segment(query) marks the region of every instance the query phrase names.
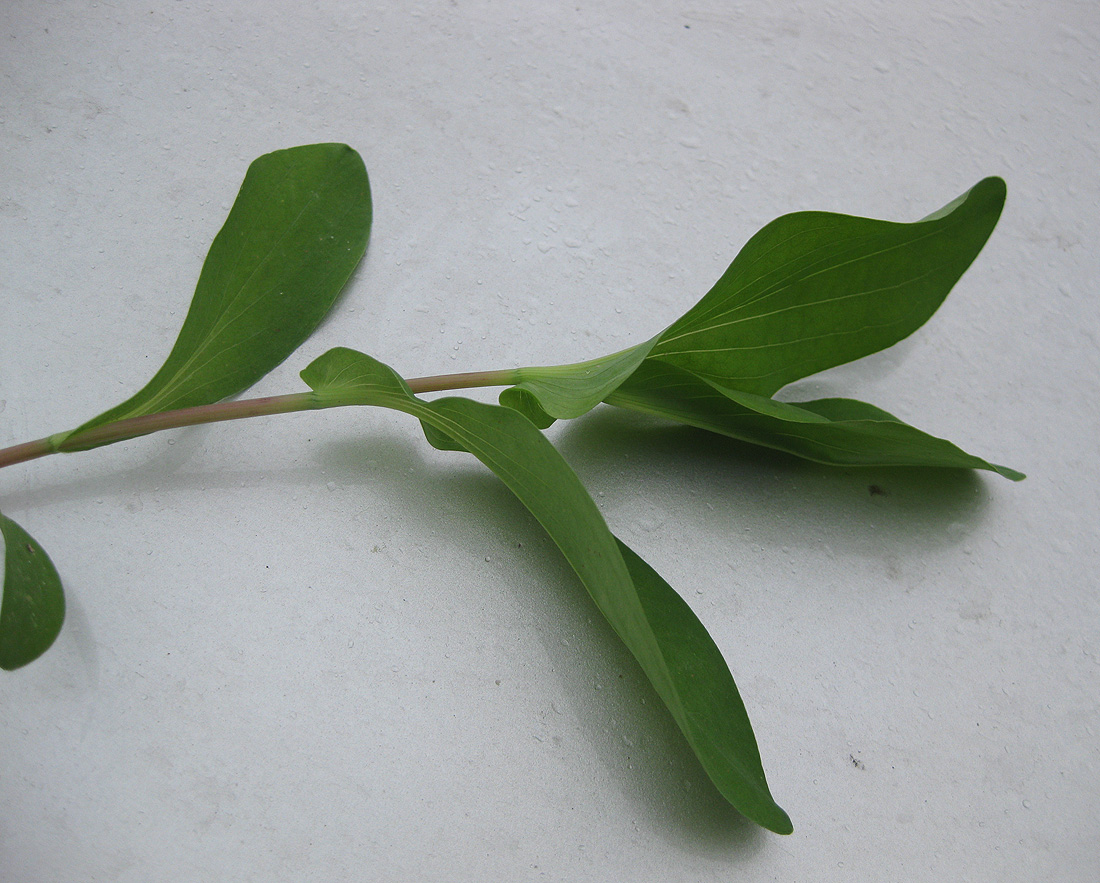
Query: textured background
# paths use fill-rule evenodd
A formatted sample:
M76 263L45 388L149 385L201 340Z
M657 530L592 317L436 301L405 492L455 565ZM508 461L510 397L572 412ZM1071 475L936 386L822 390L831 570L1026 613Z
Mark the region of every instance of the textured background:
M535 524L496 481L468 458L431 451L409 419L379 412L328 412L173 432L94 452L27 463L0 473L2 507L48 548L69 590L69 618L56 646L40 661L0 680L0 879L15 881L292 880L1091 880L1100 861L1100 676L1097 281L1100 12L1095 2L572 2L53 2L6 0L0 17L0 445L66 429L126 397L161 363L183 318L205 252L251 159L269 150L319 140L347 141L362 153L372 177L376 218L370 253L328 323L256 393L300 390L297 370L332 345L355 346L412 375L586 359L649 337L700 298L758 226L787 211L818 209L915 221L990 173L1007 178L1010 202L989 245L927 328L889 352L802 383L800 393L856 395L1030 477L1019 486L987 475L829 470L604 409L552 434L617 531L685 594L728 658L749 707L773 790L797 827L789 839L756 830L720 801L645 681Z

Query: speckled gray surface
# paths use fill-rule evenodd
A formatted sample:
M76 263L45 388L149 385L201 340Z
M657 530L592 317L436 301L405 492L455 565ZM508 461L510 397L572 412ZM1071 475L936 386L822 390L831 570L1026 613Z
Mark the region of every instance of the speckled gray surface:
M1094 3L652 3L345 2L101 3L10 1L0 7L0 445L68 428L139 387L171 346L206 251L252 158L271 149L319 140L350 142L370 169L377 213L369 255L328 323L256 393L300 390L297 370L332 345L356 346L410 375L589 358L648 337L701 297L757 227L784 212L811 208L914 221L990 173L1007 178L1010 201L990 244L925 330L887 353L800 384L803 391L854 394L1029 476L1026 482L892 470L833 471L728 445L606 409L551 433L617 531L685 594L728 658L750 709L773 790L797 828L787 839L754 829L721 803L636 668L533 522L477 464L428 449L414 423L395 414L333 412L180 431L82 455L31 462L0 473L0 504L49 549L69 589L70 617L53 651L0 683L0 880L292 880L1091 880L1100 861L1098 430L1098 70L1100 16Z

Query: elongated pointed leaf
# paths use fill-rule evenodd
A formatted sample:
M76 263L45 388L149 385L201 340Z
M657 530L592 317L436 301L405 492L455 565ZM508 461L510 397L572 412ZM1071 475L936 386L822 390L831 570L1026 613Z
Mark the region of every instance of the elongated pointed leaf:
M61 582L56 570L42 547L14 521L0 514L0 531L2 535L4 558L2 602L0 606L0 669L13 670L29 663L46 651L57 637L64 619L65 605Z
M924 433L871 404L848 399L829 399L797 403L788 403L727 388L672 365L650 358L606 400L611 404L645 412L822 463L847 466L913 466L988 469L1015 481L1024 478L1021 473L968 454L950 442Z
M902 224L820 212L802 212L778 218L752 237L716 285L696 306L661 334L650 355L732 388L768 397L790 382L886 348L912 333L931 316L986 242L999 217L1005 198L1005 184L1000 178L987 178L948 206L921 222Z
M81 450L81 432L112 421L216 402L250 387L294 351L322 321L365 251L373 213L368 178L360 156L343 144L316 144L276 151L253 161L225 224L212 243L182 330L167 360L149 383L131 398L57 440L62 450Z
M522 382L502 393L500 400L544 428L556 418L578 417L599 400L653 413L820 462L848 465L926 465L990 469L1017 480L1022 474L967 454L948 442L922 433L875 407L843 399L790 405L767 398L786 383L893 345L927 320L980 250L997 221L1005 197L1004 181L991 177L918 223L900 224L815 211L780 217L752 238L717 284L696 306L656 338L614 355L575 365L519 370Z
M416 398L395 372L368 356L348 349L335 349L315 360L301 375L315 391L320 406L356 403L394 408L419 418L445 447L467 449L499 476L539 521L564 554L606 618L637 659L721 793L743 814L772 831L790 833L790 820L769 793L752 729L729 669L701 623L662 578L613 537L594 502L568 464L530 421L511 409L454 397L427 402Z
M646 562L621 541L616 541L635 586L649 625L672 672L679 707L672 712L695 752L721 792L729 799L732 793L759 814L746 813L736 799L730 802L759 824L778 833L791 833L792 827L789 818L772 800L762 768L757 745L745 707L720 650L683 598ZM686 726L681 717L690 719Z

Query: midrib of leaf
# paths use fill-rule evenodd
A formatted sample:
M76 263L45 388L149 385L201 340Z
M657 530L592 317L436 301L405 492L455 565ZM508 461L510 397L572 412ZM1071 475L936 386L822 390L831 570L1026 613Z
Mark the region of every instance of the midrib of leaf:
M817 301L794 305L721 324L709 326L667 340L677 340L690 336L778 315L782 313L805 309L826 304L832 304L899 289L912 284L925 277L934 274L934 269L895 285L866 290L832 298L825 298ZM790 346L791 339L769 343L721 347L706 347L694 349L666 350L662 348L657 355L661 357L701 353L736 352L767 349ZM845 331L837 331L821 335L801 335L796 339L800 342L806 342L859 335L868 330L876 328L885 328L903 323L903 317L893 321L878 324L866 323L860 327Z
M928 223L930 228L921 235L898 243L882 250L818 269L805 278L810 278L835 269L879 256L895 249L911 247L929 237L941 234L962 223L964 219L954 214L954 210L964 203L971 194L967 191L943 208L913 224L900 224L842 215L830 215L834 223L805 229L775 243L747 264L750 269L764 260L773 252L782 248L793 240L836 227L838 223L849 221L885 225L884 229L909 227L911 229ZM748 307L765 298L789 288L793 280L804 278L792 273L787 278L774 283L772 289L764 291L720 313L715 319ZM759 275L747 282L740 291L729 295L736 298L769 275L782 272L784 268L798 262L802 256L795 256L766 273ZM885 232L872 232L850 237L845 247L850 251L857 249L861 243L882 236ZM709 312L705 310L698 313L698 321L704 321L712 318ZM828 250L834 243L828 243L816 246L815 251ZM724 300L714 304L710 311L721 310L725 305ZM943 220L943 224L937 228L931 223ZM662 342L679 339L675 336L670 338L662 338ZM931 275L937 268L923 275ZM782 222L781 218L774 223Z
M723 315L743 309L790 286L792 279L799 278L793 273L785 278L771 284L771 289L766 288L756 295L726 310L727 304L724 300L717 301L707 310L700 310L695 317L701 322L721 318ZM808 228L777 242L746 265L751 269L764 261L771 253L788 245L791 241L829 229L836 224L812 228ZM755 285L763 283L768 276L776 275L805 257L796 256L749 279L739 291L727 295L727 299L741 296ZM852 247L861 242L874 237L867 235L851 239ZM813 251L828 251L828 245L819 245ZM675 340L676 336L662 340ZM713 315L717 310L718 316Z

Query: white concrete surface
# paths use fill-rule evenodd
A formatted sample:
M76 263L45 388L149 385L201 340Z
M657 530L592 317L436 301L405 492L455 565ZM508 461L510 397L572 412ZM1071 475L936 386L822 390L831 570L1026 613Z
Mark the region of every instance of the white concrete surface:
M429 450L412 421L384 413L323 413L174 432L82 455L41 459L0 473L0 505L48 548L66 581L71 613L56 647L37 663L0 679L0 879L7 881L603 881L1094 880L1100 861L1100 715L1098 270L1100 6L1087 2L630 2L512 3L483 0L149 3L6 1L0 20L0 445L67 429L140 387L172 344L204 256L250 160L271 149L322 140L346 140L363 154L373 181L376 218L369 256L324 328L255 391L298 391L297 370L332 345L356 346L410 375L590 358L648 337L700 298L758 226L789 210L824 209L909 221L925 215L989 173L1006 177L1010 201L990 244L927 328L890 352L802 384L802 391L853 394L1030 476L1022 485L983 475L827 470L604 410L552 434L618 531L686 595L727 655L749 707L774 792L796 825L786 839L753 828L720 801L643 679L538 528L478 464Z

